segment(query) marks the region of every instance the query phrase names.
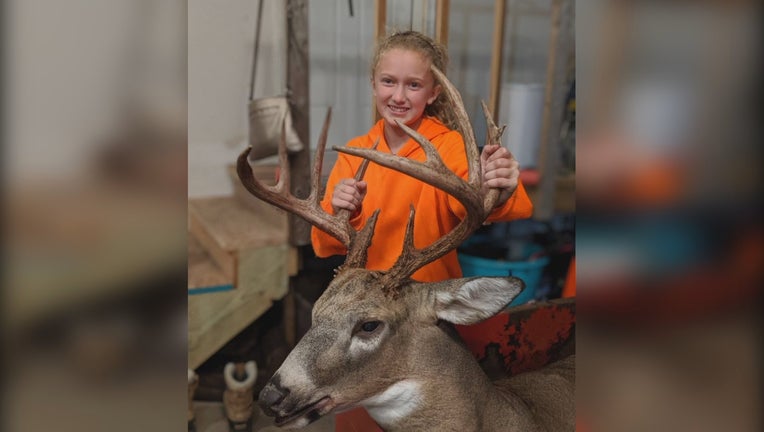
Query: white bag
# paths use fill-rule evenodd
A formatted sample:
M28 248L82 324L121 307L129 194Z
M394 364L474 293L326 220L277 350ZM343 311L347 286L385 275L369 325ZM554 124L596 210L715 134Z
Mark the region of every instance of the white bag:
M249 156L250 160L262 159L278 154L278 146L282 139L282 127L285 131L286 146L288 153L295 153L301 151L304 147L293 126L288 100L282 96L253 99L249 101L249 143L252 149Z

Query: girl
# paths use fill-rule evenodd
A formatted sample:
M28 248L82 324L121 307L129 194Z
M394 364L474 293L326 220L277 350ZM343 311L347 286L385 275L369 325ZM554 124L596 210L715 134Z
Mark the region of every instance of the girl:
M451 112L444 99L439 97L441 89L430 69L431 63L445 73L448 61L446 49L428 37L415 31L393 33L379 43L372 61L371 82L377 110L382 118L364 135L351 140L347 146L369 148L379 139L378 150L420 161L426 160L424 152L394 121L400 121L426 137L437 149L445 164L463 178L467 178L467 164L462 136L456 129ZM334 214L341 209L350 210L352 227L360 229L376 209L381 209L372 243L368 250L367 269L388 270L401 252L410 205L415 206L414 236L416 248L425 247L452 230L464 216L464 209L458 201L444 192L411 177L373 163L369 164L363 181L352 179L363 159L341 153L329 176L326 194L321 204L326 211ZM484 186L501 189L500 199L488 222L503 221L531 217L532 205L519 179L519 166L508 150L497 145L484 146L481 158ZM429 282L462 277L455 250L420 269L411 277L415 280ZM346 250L340 242L317 228L312 228L312 243L317 257L346 254Z

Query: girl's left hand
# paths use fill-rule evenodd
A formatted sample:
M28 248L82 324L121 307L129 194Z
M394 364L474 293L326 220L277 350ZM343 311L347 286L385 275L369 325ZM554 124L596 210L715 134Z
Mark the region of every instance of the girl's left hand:
M490 188L499 188L501 191L495 207L499 207L505 204L517 187L520 172L518 163L507 149L497 144L485 145L481 154L481 163L483 183L483 187Z

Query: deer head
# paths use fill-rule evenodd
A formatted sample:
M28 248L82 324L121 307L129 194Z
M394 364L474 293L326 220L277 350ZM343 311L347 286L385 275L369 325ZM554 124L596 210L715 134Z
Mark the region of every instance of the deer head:
M495 206L499 191L482 189L480 162L474 135L459 94L443 74L433 67L433 71L455 110L464 139L470 175L466 181L455 174L444 165L437 151L427 139L405 125L398 123L425 151L427 160L419 162L368 149L333 147L337 151L365 158L356 178L360 179L369 161L394 169L437 187L457 198L467 210L467 215L453 231L423 249L415 249L413 239L413 208L410 214L401 257L388 271L371 271L363 269L379 209L360 231L355 231L348 222L349 213L328 214L319 206L318 185L331 111L327 115L319 141L312 173L312 191L307 199L298 199L289 193L289 169L285 148L280 151L281 177L274 187L264 186L256 180L247 161L247 150L238 158L237 171L245 187L257 197L299 216L343 242L348 250L346 261L312 309L312 325L259 395L259 402L266 413L276 417L276 425L299 428L334 410L364 405L379 423L392 426L416 412L422 414L424 406L449 407L448 398L461 395L481 380L479 367L469 353L457 345L436 325L439 319L458 324L471 324L492 316L510 302L524 287L518 278L464 278L432 283L421 283L409 279L416 270L454 249L482 224ZM489 129L488 142L498 144L502 129L496 127L487 109L482 105ZM440 378L445 363L456 370L445 379ZM465 374L473 377L463 383ZM482 403L473 397L472 403Z

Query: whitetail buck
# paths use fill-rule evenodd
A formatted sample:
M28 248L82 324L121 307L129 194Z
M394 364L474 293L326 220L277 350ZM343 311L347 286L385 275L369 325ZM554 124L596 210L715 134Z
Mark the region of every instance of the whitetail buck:
M423 284L409 279L416 270L458 246L486 220L498 197L498 189L481 190L481 171L477 145L460 96L446 77L433 67L434 72L455 109L464 138L470 174L466 182L447 168L430 142L403 124L399 124L427 153L427 161L418 162L370 149L338 148L334 150L365 158L356 178L360 178L369 160L424 181L456 197L467 208L467 215L454 230L422 250L413 245L413 209L409 217L403 252L389 271L364 270L367 249L372 238L378 210L359 232L349 225L347 211L332 216L319 207L318 184L331 112L327 113L312 171L312 192L307 199L298 199L289 193L289 168L284 148L280 152L282 176L274 187L264 186L255 179L247 161L248 149L238 159L237 171L245 187L257 197L301 217L345 243L348 251L346 261L312 310L312 325L259 395L259 404L268 415L275 416L277 426L300 428L333 411L363 406L385 431L574 431L574 360L573 355L538 371L521 374L492 383L469 351L436 325L440 319L457 324L473 324L500 312L524 287L519 278L475 277ZM488 141L498 143L501 134L483 105L489 128Z

